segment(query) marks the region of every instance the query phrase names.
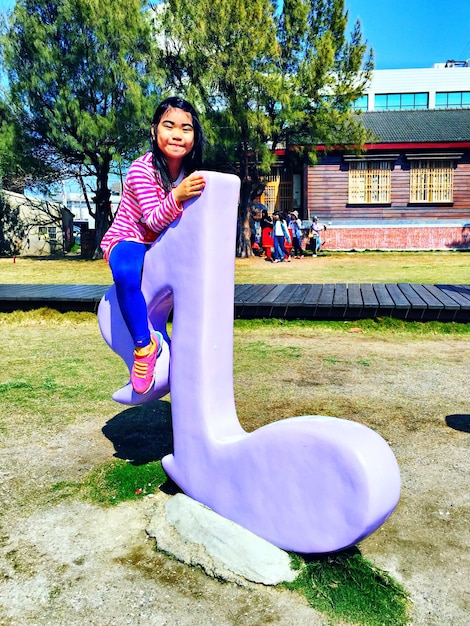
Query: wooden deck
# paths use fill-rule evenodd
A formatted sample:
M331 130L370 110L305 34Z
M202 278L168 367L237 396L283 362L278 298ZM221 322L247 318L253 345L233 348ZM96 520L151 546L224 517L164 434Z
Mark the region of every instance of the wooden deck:
M381 317L390 317L413 321L452 321L465 323L470 321L470 285L430 284L352 284L338 283L334 284L241 284L235 285L234 313L236 318L272 318L322 320L350 320ZM88 311L95 312L102 297L109 287L105 285L26 285L0 284L0 311L28 310L44 307L54 308L60 311Z

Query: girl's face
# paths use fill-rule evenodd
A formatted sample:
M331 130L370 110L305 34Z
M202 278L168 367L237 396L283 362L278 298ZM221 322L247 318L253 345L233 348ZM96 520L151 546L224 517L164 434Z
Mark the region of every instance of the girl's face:
M194 144L194 131L192 115L182 109L169 107L163 114L156 128L152 125L151 132L154 139L169 165L180 165L184 157L192 151Z

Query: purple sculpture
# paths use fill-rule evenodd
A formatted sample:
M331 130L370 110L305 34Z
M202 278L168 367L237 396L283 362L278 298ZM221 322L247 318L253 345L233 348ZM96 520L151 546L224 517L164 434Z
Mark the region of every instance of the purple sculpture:
M321 553L335 551L351 546L375 531L390 515L398 502L400 490L399 468L392 450L381 436L361 424L328 416L301 416L274 422L251 433L244 431L237 418L233 390L234 256L239 180L236 176L204 171L207 184L201 197L186 204L183 214L164 231L146 255L142 285L149 309L149 325L163 333L166 343L158 361L155 389L144 396L136 395L129 384L115 393L113 399L126 404L139 404L160 398L171 389L174 453L163 458L164 470L187 495L283 549L304 553ZM133 344L121 316L112 286L100 304L98 315L102 334L112 349L123 358L130 370L132 363ZM167 318L173 307L172 339L167 334Z

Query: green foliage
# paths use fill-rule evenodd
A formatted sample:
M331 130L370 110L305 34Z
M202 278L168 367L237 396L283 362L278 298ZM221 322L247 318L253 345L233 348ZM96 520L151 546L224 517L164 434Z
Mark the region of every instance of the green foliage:
M107 181L111 162L133 157L148 135L149 120L155 104L150 97L158 90L155 85L159 77L155 64L158 58L149 20L144 12L142 0L55 0L18 0L2 40L4 61L10 85L10 96L18 122L29 131L29 136L47 163L76 176L94 176L96 180L96 227L99 238L109 226L109 191Z
M327 614L332 618L346 620L351 623L367 626L405 626L407 622L408 598L403 588L387 573L372 565L355 548L346 551L310 560L301 565L296 557L296 567L301 571L295 582L286 584L287 588L303 593L314 608Z
M51 163L42 158L41 150L15 115L11 103L6 100L0 102L0 184L3 189L23 194L25 188L43 191L60 177L60 168L58 169Z
M250 201L263 190L261 175L269 173L277 147L288 147L300 140L307 145L300 158L308 158L309 147L319 142L329 145L363 145L366 136L362 125L351 112L351 105L362 93L372 68L372 55L366 56L366 46L362 41L359 23L355 27L348 41L345 35L347 19L343 0L285 0L279 8L277 2L266 0L202 0L196 3L185 0L169 0L159 15L159 26L165 33L165 63L171 70L169 79L176 88L184 92L203 109L208 123L207 132L216 148L210 155L218 168L225 167L234 169L242 179L239 219L242 225L237 244L237 256L250 256L247 218Z

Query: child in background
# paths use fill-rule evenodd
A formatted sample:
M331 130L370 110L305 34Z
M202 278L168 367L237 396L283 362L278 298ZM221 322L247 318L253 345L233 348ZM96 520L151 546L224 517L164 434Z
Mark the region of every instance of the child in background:
M290 263L290 257L285 248L285 242L290 243L290 236L288 231L286 222L278 211L273 212L273 225L274 247L274 257L273 263L283 262L287 259Z
M321 239L320 234L323 230L324 231L328 228L323 224L319 224L317 216L312 216L312 223L310 232L311 238L311 247L313 254L312 256L317 256L323 242Z
M138 158L131 164L125 180L121 202L112 225L102 239L101 246L105 258L109 263L116 289L117 298L123 318L134 342L134 361L130 378L134 391L140 394L147 393L153 386L156 360L161 352L163 340L161 333L149 330L147 306L141 288L141 282L145 253L163 230L182 213L184 201L201 195L205 185L204 178L196 171L202 164L203 131L196 112L190 103L178 97L169 97L156 108L151 127L151 151Z
M290 214L290 220L288 226L292 232L292 236L293 242L292 251L294 254L295 258L300 259L304 258L302 246L301 241L302 237L301 224L301 220L299 219L298 212L294 210Z

